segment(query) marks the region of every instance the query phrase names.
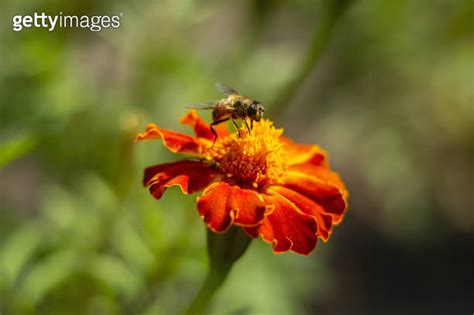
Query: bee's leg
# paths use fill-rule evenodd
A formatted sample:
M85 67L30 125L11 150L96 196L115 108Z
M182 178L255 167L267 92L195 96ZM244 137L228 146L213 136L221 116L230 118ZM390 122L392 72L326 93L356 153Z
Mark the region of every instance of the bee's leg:
M253 129L253 119L251 119L251 122L250 129Z
M224 118L226 119L222 119L214 121L210 124L210 129L214 137L213 143L211 147L213 147L218 137L218 135L214 128L214 126L229 120L231 118Z
M250 133L251 129L249 125L248 124L247 119L244 120L244 121L249 133ZM252 119L251 122L252 124Z
M233 118L232 121L232 122L238 132L239 138L241 137L240 129L239 128L237 124Z

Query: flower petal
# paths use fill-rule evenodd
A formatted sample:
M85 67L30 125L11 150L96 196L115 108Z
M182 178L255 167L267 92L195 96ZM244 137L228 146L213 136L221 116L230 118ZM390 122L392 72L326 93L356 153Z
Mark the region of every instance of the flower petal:
M297 192L293 190L280 186L273 186L268 189L272 192L279 194L290 201L302 212L311 216L315 217L318 225L318 230L317 234L325 241L327 241L332 230L333 222L333 216L327 212L324 208L319 205L312 200Z
M178 185L184 194L189 194L203 189L211 183L218 174L217 171L211 168L202 162L185 160L176 162L158 165L146 168L143 181L143 184L149 188L150 192L155 198L160 199L166 189L171 186Z
M342 215L348 206L346 200L347 192L343 185L341 188L341 183L336 174L324 167L304 168L308 171L304 173L302 168L291 168L286 174L283 186L300 193L312 200L321 206L334 216L335 222L337 225L342 219Z
M243 189L238 186L232 186L225 182L220 182L209 186L198 199L198 212L210 229L216 232L220 232L224 231L232 224L242 226L254 226L259 224L270 211L265 205L263 197L253 190Z
M309 174L313 175L317 177L325 180L339 187L343 193L346 198L348 194L344 184L337 173L332 171L325 165L316 165L309 163L304 163L302 164L294 165L290 166L291 170L298 171L302 173Z
M162 139L165 146L171 151L175 153L181 153L198 154L202 152L202 145L198 141L198 140L188 135L183 134L178 132L163 129L152 123L150 123L146 128L145 132L137 135L136 141L139 141L149 139Z
M210 140L214 140L214 136L211 131L210 125L203 121L201 117L198 114L196 110L192 110L181 118L180 122L186 125L189 125L193 127L197 137L204 138ZM228 136L229 132L225 124L221 124L214 127L219 137Z
M317 223L314 217L300 212L295 205L279 194L275 194L271 196L265 195L266 203L273 204L275 208L273 212L265 218L260 226L254 227L247 227L243 229L251 236L254 237L261 235L264 240L273 244L273 250L276 254L290 250L300 254L307 255L315 248L317 241Z
M316 145L300 144L296 143L287 137L281 135L280 140L283 144L288 157L287 161L289 165L292 165L304 163L310 163L316 165L326 165L326 152Z

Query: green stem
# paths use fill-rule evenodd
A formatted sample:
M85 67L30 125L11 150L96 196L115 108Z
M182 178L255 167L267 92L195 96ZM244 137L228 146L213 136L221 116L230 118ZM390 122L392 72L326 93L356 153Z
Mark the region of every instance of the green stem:
M286 87L278 97L271 108L272 114L275 115L279 115L283 109L294 96L302 84L311 72L325 50L330 40L338 20L342 14L347 8L352 1L353 0L329 0L324 3L324 13L322 14L321 21L317 27L312 38L308 51L302 62L299 66L293 79L289 81Z
M245 253L252 239L243 232L241 228L232 227L224 234L217 234L207 229L207 241L209 260L209 269L203 284L193 301L184 315L201 315L205 313L218 289L222 286L230 272L234 263Z
M221 270L213 269L209 270L204 282L198 293L190 306L185 314L188 315L199 315L204 314L210 303L214 295L224 282L228 275L231 268Z

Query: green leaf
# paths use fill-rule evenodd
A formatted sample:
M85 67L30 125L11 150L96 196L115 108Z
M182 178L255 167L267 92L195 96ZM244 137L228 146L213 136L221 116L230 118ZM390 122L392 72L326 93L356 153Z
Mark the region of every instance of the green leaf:
M26 276L20 291L23 295L31 304L36 305L53 289L60 284L66 279L77 271L78 260L80 256L75 250L65 249L60 251L57 251L42 260L37 262Z
M13 161L18 159L31 152L35 148L37 141L33 136L29 135L25 135L9 141L5 143L0 144L0 169L1 169Z
M32 225L27 225L14 231L5 242L2 247L0 253L0 281L4 283L8 286L13 286L25 264L31 257L40 243L41 238L36 225L30 224Z
M116 291L128 297L133 296L140 289L142 285L140 277L134 272L130 268L124 261L117 257L110 255L101 255L94 259L91 264L91 269L90 271L91 275L98 279Z

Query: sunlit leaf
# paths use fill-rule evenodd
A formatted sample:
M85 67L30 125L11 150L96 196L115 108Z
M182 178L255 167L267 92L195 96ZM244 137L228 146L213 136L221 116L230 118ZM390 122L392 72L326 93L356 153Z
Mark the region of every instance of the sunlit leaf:
M91 269L90 271L93 276L102 281L108 286L112 288L117 292L129 297L134 295L141 286L141 281L137 274L132 271L129 266L126 265L125 262L117 257L110 255L101 255L94 259L91 264Z
M141 235L139 235L137 230L127 221L122 221L117 226L113 238L113 242L114 246L123 257L128 262L140 270L144 271L148 269L155 260L155 258Z
M0 169L1 169L10 163L28 154L34 149L37 144L37 140L33 136L29 135L25 135L6 142L4 143L0 143Z
M41 241L41 235L36 224L28 224L16 230L7 238L0 251L0 282L4 282L11 287L17 279L26 262L31 258Z

